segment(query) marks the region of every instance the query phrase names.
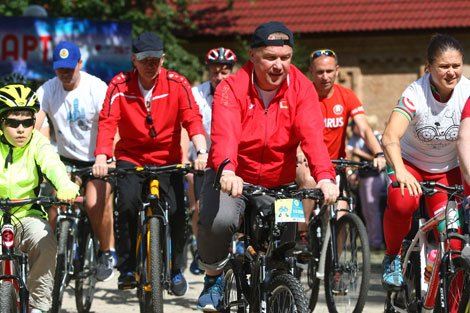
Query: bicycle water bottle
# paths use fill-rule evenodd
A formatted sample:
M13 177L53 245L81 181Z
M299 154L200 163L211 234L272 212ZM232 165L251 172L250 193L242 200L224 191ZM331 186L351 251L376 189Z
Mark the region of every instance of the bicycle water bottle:
M437 249L434 249L429 252L427 257L426 264L425 274L424 276L427 283L430 281L430 276L431 278L434 262L435 261L437 254Z

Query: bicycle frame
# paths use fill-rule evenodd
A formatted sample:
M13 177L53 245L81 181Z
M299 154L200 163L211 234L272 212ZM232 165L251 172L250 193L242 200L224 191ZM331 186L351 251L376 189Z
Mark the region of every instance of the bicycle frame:
M327 222L326 228L321 249L318 269L316 275L317 278L323 281L325 274L325 266L328 244L331 243L332 255L335 268L338 268L338 256L337 252L336 229L335 227L338 216L338 211L335 205L330 205L328 211L328 207L318 208L318 203L315 211L315 215L310 219L309 224L316 222L316 220L324 218L325 213L326 214ZM340 190L341 194L338 200L342 200L348 202L348 210L345 212L354 213L354 205L352 197L343 195L343 191L346 190L348 185L345 172L342 167L338 165L336 169L336 182ZM323 225L323 220L319 222ZM345 211L344 209L339 211Z
M411 252L419 252L420 268L419 267L420 279L420 290L419 290L422 307L420 312L433 312L436 302L437 290L441 289L440 298L440 303L444 310L444 312L448 312L448 305L447 292L448 288L446 280L441 278L445 276L446 267L444 265L451 261L451 253L448 241L446 249L446 242L452 237L463 241L467 241L464 237L456 233L450 232L446 229L449 222L449 212L452 210L457 210L457 205L455 201L455 193L451 195L444 210L428 220L425 217L425 195L420 196L419 210L420 214L418 222L418 230L410 244L402 261L402 275L405 276L411 256ZM427 233L436 228L443 221L447 221L444 233L440 233L438 237L437 254L433 265L433 269L428 283L424 276L426 264L428 248ZM406 313L409 304L405 302L405 308L402 308L395 303L399 291L392 291L390 298L390 303L395 311Z
M14 285L19 295L19 307L21 313L27 313L29 310L29 292L26 285L27 279L27 258L26 254L19 252L15 247L15 233L11 218L12 217L11 208L3 208L3 221L1 230L2 238L2 254L0 255L0 259L2 263L2 272L0 276L0 280L4 280L11 281Z

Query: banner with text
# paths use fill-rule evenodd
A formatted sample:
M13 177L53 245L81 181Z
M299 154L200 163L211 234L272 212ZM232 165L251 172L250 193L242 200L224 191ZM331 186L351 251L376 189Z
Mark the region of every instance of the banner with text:
M29 79L38 79L43 80L53 77L55 73L52 67L52 56L54 47L61 41L73 41L80 49L83 62L83 70L108 82L116 75L131 68L132 24L127 22L109 22L83 19L65 18L4 17L0 17L0 44L0 76L16 71Z

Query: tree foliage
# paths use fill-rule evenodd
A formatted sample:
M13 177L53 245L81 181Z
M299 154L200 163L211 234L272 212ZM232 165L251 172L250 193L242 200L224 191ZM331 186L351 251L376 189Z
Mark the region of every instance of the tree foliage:
M204 69L198 58L184 49L182 45L183 41L175 36L173 32L195 27L190 21L187 9L188 0L174 0L170 1L160 0L46 0L39 1L14 0L0 3L0 11L5 16L21 16L24 9L33 4L43 6L47 11L49 17L68 17L114 21L123 21L132 22L134 37L144 31L153 31L160 35L164 42L166 56L164 67L176 71L185 76L191 81L200 80Z

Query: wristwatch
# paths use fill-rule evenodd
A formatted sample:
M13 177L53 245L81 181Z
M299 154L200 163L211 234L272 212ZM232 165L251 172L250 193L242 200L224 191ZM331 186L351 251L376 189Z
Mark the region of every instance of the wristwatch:
M375 154L375 158L380 157L384 157L384 152L379 152Z
M206 149L201 149L197 151L197 155L202 154L207 154L208 152L208 150Z

